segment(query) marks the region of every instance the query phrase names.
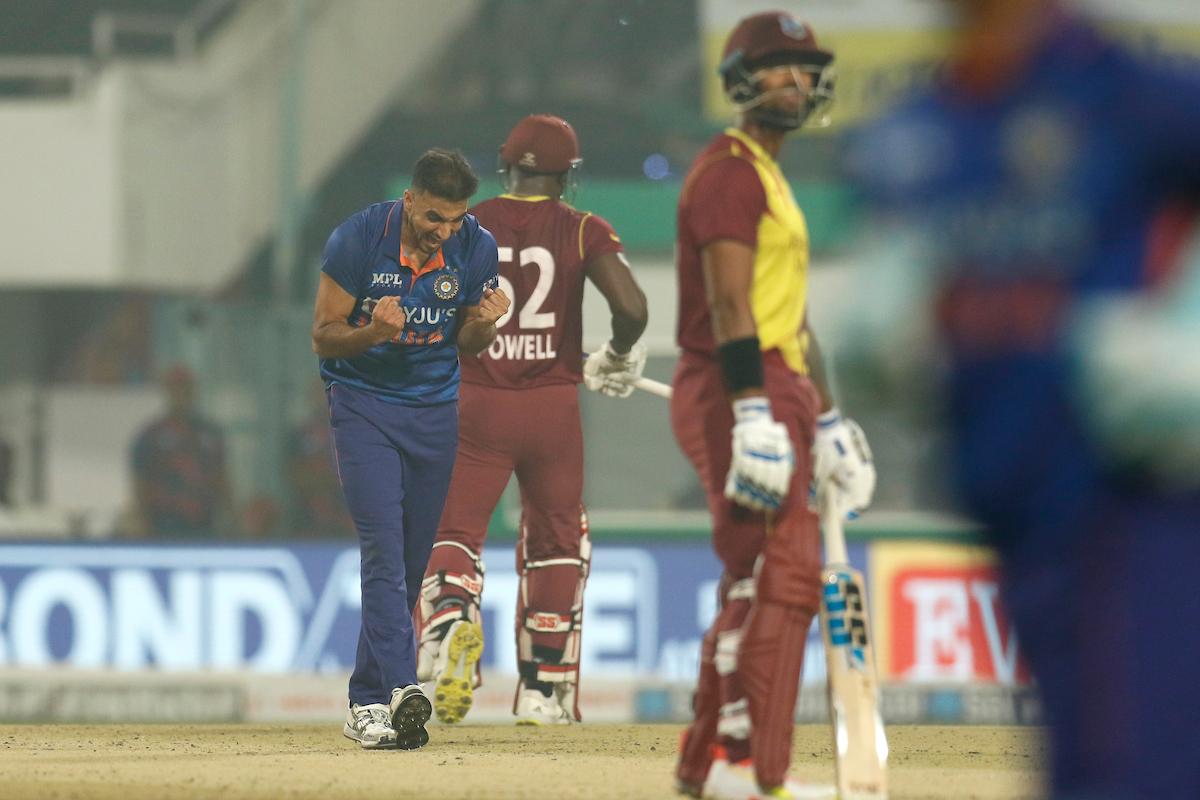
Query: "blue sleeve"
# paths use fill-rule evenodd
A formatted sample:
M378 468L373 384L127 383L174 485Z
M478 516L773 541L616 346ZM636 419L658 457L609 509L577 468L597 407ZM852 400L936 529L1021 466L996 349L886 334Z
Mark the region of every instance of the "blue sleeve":
M359 212L347 219L332 232L324 248L321 269L352 297L359 298L364 294L367 265L366 252L366 214Z
M1143 145L1152 177L1163 180L1171 188L1191 194L1200 191L1200 64L1194 60L1178 60L1142 65L1138 73L1142 79L1134 82L1134 94L1126 99L1131 121L1144 136Z
M935 174L942 157L936 142L944 141L950 134L936 113L925 105L930 103L928 96L923 96L888 113L880 119L847 131L842 140L839 165L847 184L857 192L857 199L866 203L875 213L894 212L908 213L917 199L924 196L928 189L928 176Z
M471 250L464 304L470 306L479 305L485 289L496 289L498 285L498 252L495 239L489 231L479 225Z

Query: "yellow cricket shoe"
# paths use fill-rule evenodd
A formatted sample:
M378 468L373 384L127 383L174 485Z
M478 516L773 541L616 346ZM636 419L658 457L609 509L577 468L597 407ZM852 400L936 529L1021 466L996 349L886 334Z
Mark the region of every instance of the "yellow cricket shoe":
M436 681L434 692L436 717L444 724L453 724L461 721L472 707L475 679L475 668L483 650L483 631L478 623L462 620L452 624L440 647L435 669Z

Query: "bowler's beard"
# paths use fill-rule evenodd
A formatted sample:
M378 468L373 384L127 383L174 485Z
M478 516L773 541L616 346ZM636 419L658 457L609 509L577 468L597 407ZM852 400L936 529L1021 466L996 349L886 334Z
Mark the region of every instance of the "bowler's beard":
M426 256L432 252L432 248L429 248L423 236L412 221L411 215L406 212L404 222L404 230L408 235L408 239L411 243L411 252Z

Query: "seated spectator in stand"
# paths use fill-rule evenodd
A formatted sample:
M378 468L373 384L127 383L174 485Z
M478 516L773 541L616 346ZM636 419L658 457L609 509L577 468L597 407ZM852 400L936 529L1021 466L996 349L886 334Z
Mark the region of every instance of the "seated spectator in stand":
M355 533L352 520L346 507L333 459L328 405L323 383L317 381L309 395L311 402L306 418L292 430L288 443L287 471L292 503L292 524L289 532L291 536L302 538L354 537Z
M133 526L135 535L177 538L207 538L219 533L217 525L228 521L229 493L226 476L223 436L215 424L199 415L194 408L194 376L188 368L178 365L169 369L162 380L168 406L166 413L143 429L136 437L131 452L132 469L135 488Z

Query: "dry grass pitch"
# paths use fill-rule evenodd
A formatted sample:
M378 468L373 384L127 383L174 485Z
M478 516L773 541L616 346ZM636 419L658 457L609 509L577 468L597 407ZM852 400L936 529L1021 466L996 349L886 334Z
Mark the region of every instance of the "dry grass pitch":
M0 795L9 800L213 798L219 800L264 800L268 798L419 798L431 800L545 798L674 798L670 777L680 729L678 725L589 725L547 729L486 725L431 728L431 745L419 751L366 752L341 736L340 722L322 726L269 725L20 725L0 726ZM1042 746L1035 730L1011 727L895 726L890 728L893 800L1038 798ZM830 729L822 724L797 727L792 772L805 781L832 783Z

